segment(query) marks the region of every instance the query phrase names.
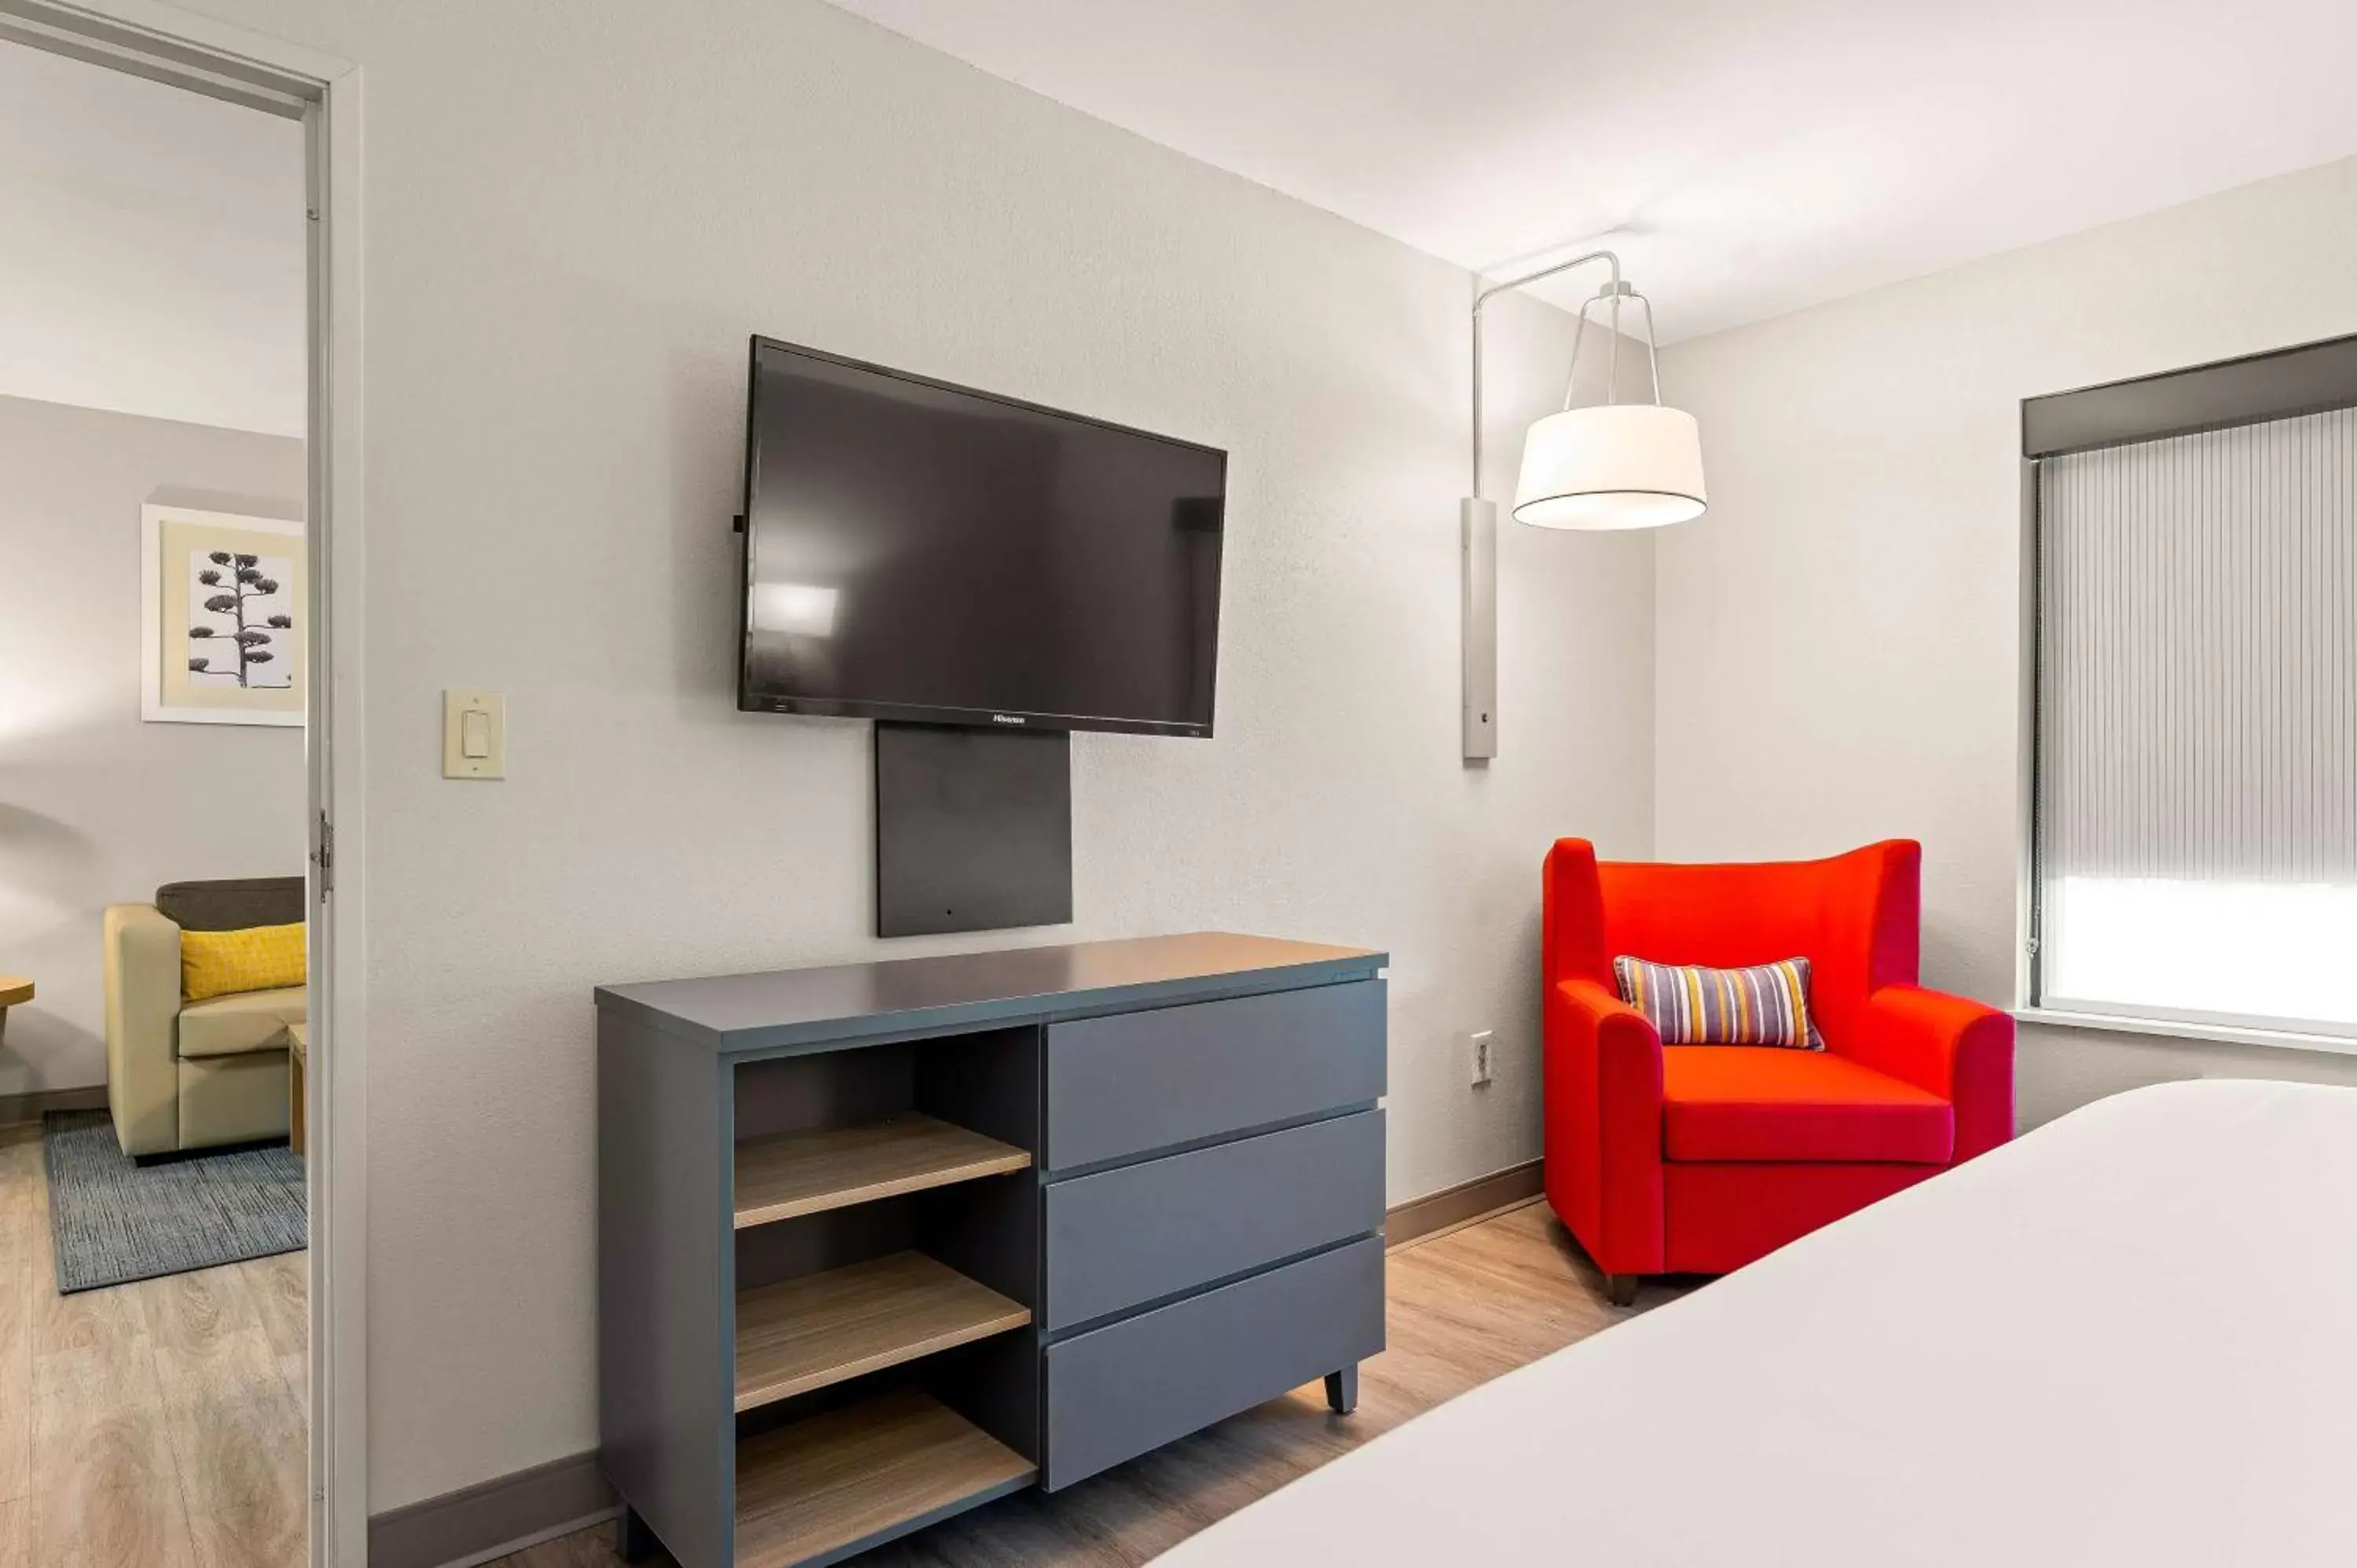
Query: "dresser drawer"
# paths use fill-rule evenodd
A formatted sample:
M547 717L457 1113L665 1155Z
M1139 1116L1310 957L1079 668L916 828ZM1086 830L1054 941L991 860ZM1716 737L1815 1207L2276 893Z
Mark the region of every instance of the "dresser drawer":
M1045 1326L1051 1332L1244 1273L1348 1239L1382 1230L1384 1215L1383 1113L1369 1111L1054 1183L1046 1189Z
M1046 1169L1053 1173L1376 1101L1386 1087L1384 982L1367 980L1051 1025L1048 1030Z
M1383 1348L1383 1255L1381 1239L1370 1238L1052 1345L1046 1351L1047 1438L1043 1485L1052 1491L1300 1385L1373 1356Z

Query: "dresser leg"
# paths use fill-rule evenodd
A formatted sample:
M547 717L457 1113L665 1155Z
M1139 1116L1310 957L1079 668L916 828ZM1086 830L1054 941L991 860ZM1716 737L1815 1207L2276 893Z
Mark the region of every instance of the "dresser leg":
M619 1523L619 1555L624 1563L646 1562L662 1553L664 1550L657 1537L636 1510L627 1507Z
M1354 1363L1348 1367L1325 1376L1325 1391L1329 1409L1339 1414L1348 1415L1354 1412L1359 1396L1359 1367Z

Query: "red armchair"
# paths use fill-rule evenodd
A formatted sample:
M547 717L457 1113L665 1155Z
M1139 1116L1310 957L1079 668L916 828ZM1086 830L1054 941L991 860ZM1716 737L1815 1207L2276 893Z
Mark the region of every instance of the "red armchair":
M1547 1200L1607 1276L1609 1294L1625 1305L1642 1273L1728 1272L1827 1223L2007 1141L2012 1130L2013 1025L2006 1013L1918 986L1920 845L1893 840L1823 861L1741 865L1599 864L1588 841L1565 838L1547 854L1543 904L1544 1179ZM1708 1046L1664 1047L1646 1017L1620 1000L1610 965L1622 953L1663 962L1736 968L1803 955L1812 961L1811 1006L1826 1050Z

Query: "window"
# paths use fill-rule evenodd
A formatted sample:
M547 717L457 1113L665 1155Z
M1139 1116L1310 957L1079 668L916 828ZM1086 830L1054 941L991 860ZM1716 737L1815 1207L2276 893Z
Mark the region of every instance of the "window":
M2285 383L2286 362L2323 353L2356 366L2345 342L2025 404L2025 432L2036 467L2032 527L2037 595L2032 1001L2060 1010L2357 1036L2357 406L2249 417L2288 402L2316 408L2315 361ZM2057 404L2110 396L2110 414L2083 403L2072 416L2099 427L2064 430ZM2040 453L2040 431L2053 441L2093 435L2105 444ZM2239 389L2199 382L2223 371L2244 377ZM2176 432L2170 422L2222 426Z

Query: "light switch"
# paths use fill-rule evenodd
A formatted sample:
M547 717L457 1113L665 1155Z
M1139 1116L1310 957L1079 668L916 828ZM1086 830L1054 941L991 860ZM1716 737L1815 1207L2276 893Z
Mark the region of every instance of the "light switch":
M446 690L443 733L443 773L448 779L500 779L504 778L505 746L503 697L500 693L473 690Z

